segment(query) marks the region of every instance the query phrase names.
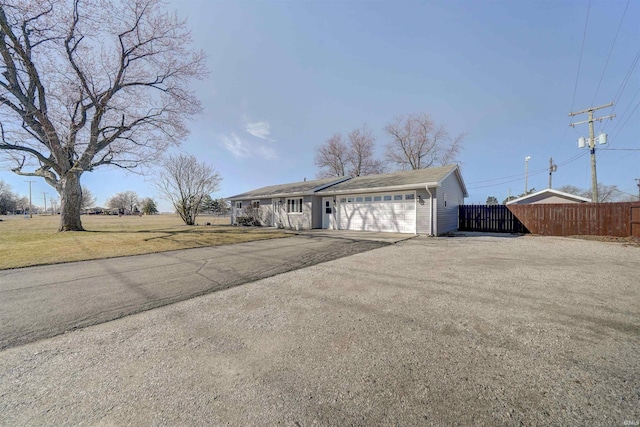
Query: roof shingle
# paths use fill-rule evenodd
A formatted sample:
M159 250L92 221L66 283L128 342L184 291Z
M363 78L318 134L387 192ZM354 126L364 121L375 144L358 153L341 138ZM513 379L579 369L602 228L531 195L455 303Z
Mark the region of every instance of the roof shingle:
M448 165L450 166L437 167L408 171L395 172L391 173L356 177L344 182L328 187L318 193L326 193L339 192L353 190L363 190L386 187L404 186L411 185L419 185L429 183L436 183L440 181L457 167L456 165Z
M350 178L348 177L333 177L329 178L276 185L264 187L236 195L228 198L229 199L239 199L264 198L273 197L281 197L287 195L293 195L311 193L327 187L332 184Z

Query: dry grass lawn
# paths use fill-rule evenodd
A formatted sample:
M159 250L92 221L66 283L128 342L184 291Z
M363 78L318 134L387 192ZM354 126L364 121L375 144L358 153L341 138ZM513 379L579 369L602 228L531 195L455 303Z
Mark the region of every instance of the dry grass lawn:
M35 216L29 220L19 216L0 216L0 269L4 269L47 264L153 253L173 250L221 245L273 238L285 237L291 235L281 231L270 229L235 227L229 226L229 218L218 218L207 216L198 216L197 223L204 224L208 222L215 225L187 226L175 215L135 216L89 216L83 215L82 222L86 232L72 232L58 233L59 217L53 216Z

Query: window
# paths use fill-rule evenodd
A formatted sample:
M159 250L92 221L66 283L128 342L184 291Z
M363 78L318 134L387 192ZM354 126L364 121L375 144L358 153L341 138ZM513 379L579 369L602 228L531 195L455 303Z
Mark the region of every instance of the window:
M403 196L401 195L394 195L394 200L402 200L403 198Z
M370 202L372 201L372 197L370 196L365 196L364 201L366 202Z
M414 200L415 196L414 194L406 194L405 196L405 200Z
M390 195L385 195L384 197L384 201L390 201L392 200L392 196Z
M302 213L302 203L303 199L301 198L296 198L292 199L287 199L287 212L290 213Z
M382 200L382 196L374 196L374 201L380 201Z
M348 203L352 203L354 199L352 198L354 197L350 197L347 199Z
M235 208L238 209L242 209L242 202L240 201L236 201L235 204Z
M331 214L332 212L330 201L325 201L325 213L327 214Z
M356 202L363 202L363 197L356 197Z
M446 191L443 195L444 201L444 207L448 206L447 205L447 196Z
M254 201L252 202L252 206L254 209L258 209L260 206L260 202L258 201Z
M340 198L340 202L343 203L344 203L348 200L345 198Z

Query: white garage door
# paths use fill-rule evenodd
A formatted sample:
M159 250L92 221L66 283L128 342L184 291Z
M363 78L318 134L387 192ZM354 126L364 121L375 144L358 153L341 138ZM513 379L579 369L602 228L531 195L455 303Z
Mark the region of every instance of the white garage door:
M415 193L410 191L405 193L394 193L357 195L339 198L337 218L340 230L380 231L404 233L415 233L416 219Z

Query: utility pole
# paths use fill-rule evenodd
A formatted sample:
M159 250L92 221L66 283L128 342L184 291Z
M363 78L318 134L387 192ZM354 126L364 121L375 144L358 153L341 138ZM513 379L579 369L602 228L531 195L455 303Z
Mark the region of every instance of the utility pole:
M528 193L528 162L531 158L530 156L526 156L525 159L525 188L524 195L526 196Z
M28 182L29 184L29 217L32 218L32 188L31 186L32 182L36 182L34 181L29 180L25 182Z
M580 114L588 113L588 120L571 123L570 126L573 127L580 124L589 123L589 138L588 145L590 150L591 158L592 191L592 202L597 204L598 200L597 178L596 167L595 144L594 126L593 121L601 121L608 118L612 119L616 116L613 114L607 116L596 118L593 117L593 112L597 110L610 107L614 105L614 101L608 104L590 108L576 112L569 113L570 117ZM601 141L599 142L602 144L606 143L606 135L602 134L599 137ZM580 140L579 141L579 147L582 148Z
M552 173L557 171L557 165L554 164L552 158L550 158L549 171L549 177L548 188L551 189L552 187Z
M44 211L46 216L47 207L46 209L46 197L47 193L45 192L43 192L44 206Z

